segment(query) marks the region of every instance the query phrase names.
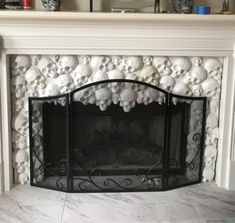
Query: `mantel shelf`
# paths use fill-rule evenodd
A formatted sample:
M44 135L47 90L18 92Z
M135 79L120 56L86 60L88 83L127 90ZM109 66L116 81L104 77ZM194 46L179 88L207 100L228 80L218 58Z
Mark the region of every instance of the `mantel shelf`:
M132 24L141 24L152 25L161 23L162 24L183 24L200 24L203 26L209 25L218 26L224 25L227 26L235 26L235 15L223 15L217 14L207 15L185 14L162 14L140 13L101 13L95 12L91 13L89 12L67 11L54 12L42 11L29 10L27 11L19 10L14 11L2 10L0 13L0 24L9 23L35 23L37 20L37 23L58 23L62 22L64 23L69 22L74 23L93 23L100 24L98 23L107 24L120 24L125 23Z

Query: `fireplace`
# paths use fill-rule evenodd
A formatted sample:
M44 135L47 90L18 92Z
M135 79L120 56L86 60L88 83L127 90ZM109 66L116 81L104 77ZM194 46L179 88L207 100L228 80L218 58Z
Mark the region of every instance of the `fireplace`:
M188 97L171 94L155 86L139 81L120 79L95 82L84 86L64 95L49 97L29 97L29 115L31 170L31 185L70 192L98 192L166 190L200 182L202 178L202 165L206 108L206 97Z
M100 60L102 70L106 69L106 74L113 69L120 69L124 74L124 79L132 79L131 75L138 78L153 64L157 70L155 80L152 84L166 90L167 92L186 96L206 96L208 100L205 137L205 148L203 160L203 181L210 181L215 180L219 186L228 189L235 189L233 173L235 169L234 134L234 74L234 29L234 17L222 15L201 16L195 15L168 15L134 14L84 13L63 12L52 16L49 12L15 12L13 17L12 13L6 11L1 14L2 18L0 22L3 28L1 34L2 41L0 87L1 107L0 117L1 127L0 148L1 152L0 159L0 176L1 180L0 191L8 191L17 183L29 183L29 176L28 109L27 97L36 96L46 96L64 94L64 82L73 90L81 85L71 83L80 83L70 74L53 77L53 72L48 75L39 64L48 64L52 65L51 69L58 68L59 63L64 60L75 61L76 65L73 69L79 64L68 55L75 55L78 59L80 64L86 64L93 70L85 75L85 80L95 76L97 70L93 69L94 61ZM141 65L133 73L130 65L137 55ZM11 64L19 64L19 73L12 73ZM146 77L143 81L150 84L152 75ZM183 72L177 72L178 67L185 65ZM57 89L51 95L51 87L57 85ZM196 72L201 68L205 70L201 73ZM27 77L30 71L33 80ZM119 68L119 64L124 66Z

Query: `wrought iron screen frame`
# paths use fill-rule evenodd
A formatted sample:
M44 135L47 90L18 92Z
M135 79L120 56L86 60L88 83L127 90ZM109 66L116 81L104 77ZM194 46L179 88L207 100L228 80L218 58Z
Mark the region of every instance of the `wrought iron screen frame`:
M120 79L113 79L111 80L107 80L95 82L83 86L69 93L57 96L45 97L29 97L29 130L30 152L30 184L33 186L68 192L127 192L150 191L164 191L189 185L201 182L202 178L202 168L204 147L206 110L207 101L207 97L191 97L176 95L168 92L160 88L144 82L134 80ZM111 179L114 184L120 188L118 189L109 189L108 187L104 188L97 187L97 190L91 191L85 189L80 191L74 190L73 185L74 178L73 173L73 164L75 159L73 155L73 150L70 145L71 139L71 109L73 105L73 96L79 91L98 85L112 83L112 82L137 84L154 89L165 95L166 114L165 115L164 144L163 166L162 177L162 185L160 188L150 187L145 190L135 187L127 187L127 188L120 186ZM57 177L56 187L46 186L40 185L34 182L34 172L33 165L35 157L40 161L41 168L49 171L47 164L40 159L34 147L35 136L33 136L33 102L38 101L51 101L63 98L64 98L66 109L66 143L66 162L63 164L66 172L66 176L60 176L52 172L51 174ZM202 124L201 133L194 136L195 140L199 140L199 145L195 157L189 163L185 163L185 168L194 168L195 164L194 163L195 159L199 159L199 175L197 180L171 185L169 182L170 175L176 178L177 172L170 169L170 144L171 132L170 130L172 122L172 114L173 98L176 98L180 100L201 101L203 105L202 114ZM155 186L155 178L147 175L152 172L152 167L147 173L143 179L143 182L148 181ZM88 173L88 181L96 186L92 179ZM60 182L63 177L66 177L66 184ZM127 185L131 183L130 181L126 181Z

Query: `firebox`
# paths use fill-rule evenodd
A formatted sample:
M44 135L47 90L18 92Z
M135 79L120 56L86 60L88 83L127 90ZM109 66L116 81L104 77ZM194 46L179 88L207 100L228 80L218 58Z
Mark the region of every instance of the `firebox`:
M47 97L33 97L29 98L30 161L31 185L51 189L69 192L115 192L138 191L156 191L167 190L200 182L202 174L205 120L207 99L203 97L186 97L169 93L155 86L140 81L115 79L96 82L88 84L63 95Z

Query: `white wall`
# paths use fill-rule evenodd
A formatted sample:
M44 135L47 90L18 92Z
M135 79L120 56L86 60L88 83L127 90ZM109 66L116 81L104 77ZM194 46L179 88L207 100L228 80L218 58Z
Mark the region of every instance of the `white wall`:
M151 4L155 1L153 0L93 0L94 4L95 10L100 11L110 11L111 7L123 7L138 8L142 6ZM66 11L69 10L84 11L88 11L89 9L89 0L62 0L61 9ZM210 5L212 8L212 12L219 12L221 9L223 0L195 0L195 5ZM159 0L161 1L162 9L172 11L172 9L171 0ZM41 0L35 0L34 4L36 9L44 9L42 5ZM234 11L235 5L234 0L230 0L230 3L232 11ZM154 7L149 7L144 10L145 11L152 11Z

